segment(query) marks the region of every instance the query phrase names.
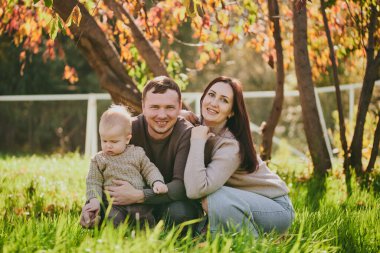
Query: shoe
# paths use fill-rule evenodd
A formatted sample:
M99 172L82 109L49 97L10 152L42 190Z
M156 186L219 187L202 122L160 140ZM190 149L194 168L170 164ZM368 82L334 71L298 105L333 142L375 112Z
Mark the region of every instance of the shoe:
M201 221L199 223L196 229L196 235L201 236L206 234L208 229L208 215L205 215Z

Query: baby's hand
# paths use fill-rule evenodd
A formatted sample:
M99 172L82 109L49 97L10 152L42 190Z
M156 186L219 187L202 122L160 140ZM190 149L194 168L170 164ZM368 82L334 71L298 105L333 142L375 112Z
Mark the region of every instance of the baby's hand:
M88 211L91 211L96 213L99 212L100 208L100 203L98 199L96 198L92 198L86 206L86 208L84 208Z
M95 226L99 220L98 216L100 209L100 201L95 198L94 198L90 200L90 202L85 205L82 209L81 217L80 222L83 227L87 228L91 228Z
M153 189L154 193L159 194L163 194L168 192L168 188L167 185L159 181L156 181L153 185Z

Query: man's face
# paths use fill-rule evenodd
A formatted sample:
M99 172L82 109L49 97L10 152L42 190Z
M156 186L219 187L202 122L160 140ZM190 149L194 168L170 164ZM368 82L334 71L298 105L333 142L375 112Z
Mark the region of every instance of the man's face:
M147 92L142 105L143 113L147 122L149 135L154 139L158 140L163 139L170 135L176 122L180 112L182 105L179 99L177 92L173 90L169 89L166 92L161 94L157 93L153 93L152 90Z

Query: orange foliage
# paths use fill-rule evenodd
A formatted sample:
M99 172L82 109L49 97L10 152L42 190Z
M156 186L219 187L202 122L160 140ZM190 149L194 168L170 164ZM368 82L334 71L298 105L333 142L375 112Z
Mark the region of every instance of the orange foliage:
M221 57L223 45L231 46L238 42L243 40L245 46L250 47L261 53L264 60L273 67L276 62L276 57L272 32L274 28L269 19L267 1L259 0L255 2L250 0L234 1L212 0L172 0L154 1L154 6L147 11L143 1L134 0L130 1L118 1L132 14L138 25L157 50L161 50L161 57L168 57L168 47L163 48L163 45L174 43L179 29L185 22L191 22L191 37L198 42L198 59L194 64L197 69L201 69L209 62L219 63ZM73 9L71 19L64 22L58 19L54 19L53 10L44 6L43 1L28 5L21 1L2 1L0 5L0 35L5 33L12 36L16 45L21 45L25 50L35 54L39 52L41 45L45 44L44 60L56 58L57 44L46 38L46 34L51 33L50 29L52 20L63 26L58 29L63 30L70 36L69 26L71 21L78 26L81 20L81 15L78 5ZM354 60L365 56L362 47L362 42L367 39L367 35L359 30L350 14L359 15L360 9L355 1L337 0L335 4L327 9L329 25L333 39L338 62L345 61L345 67L348 74L358 70ZM136 51L132 34L126 20L117 20L114 14L101 0L91 13L109 40L114 43L120 54L120 60L125 62L132 69L143 62ZM318 3L312 4L299 0L299 5L307 8L308 20L309 55L312 66L312 75L317 80L330 67L328 47ZM284 50L285 66L288 70L293 67L292 18L293 14L291 4L279 1L280 7L280 19L282 43ZM78 78L71 67L66 66L63 77L71 82ZM26 61L25 53L21 53L20 61ZM58 50L58 54L63 58L62 53ZM378 30L376 38L380 37Z
M77 73L75 69L67 65L66 64L64 68L64 72L62 78L62 79L66 80L71 84L77 83L78 79Z

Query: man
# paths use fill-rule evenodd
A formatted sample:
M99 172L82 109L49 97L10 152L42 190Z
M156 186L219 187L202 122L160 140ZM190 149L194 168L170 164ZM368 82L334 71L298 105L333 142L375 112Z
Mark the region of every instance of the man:
M148 82L144 88L142 96L142 105L143 113L134 119L132 126L132 138L130 143L143 148L150 159L158 168L163 176L169 191L165 194L155 195L152 189L137 190L127 182L123 181L114 180L115 186L105 188L113 199L113 205L129 205L138 203L151 204L155 204L153 212L158 220L167 216L169 222L176 224L199 217L201 209L197 203L187 199L183 181L184 171L190 144L191 124L182 118L178 117L182 107L181 94L179 87L173 80L167 77L161 76L155 78ZM81 224L87 227L95 221L88 213L84 212L85 206L82 210Z

